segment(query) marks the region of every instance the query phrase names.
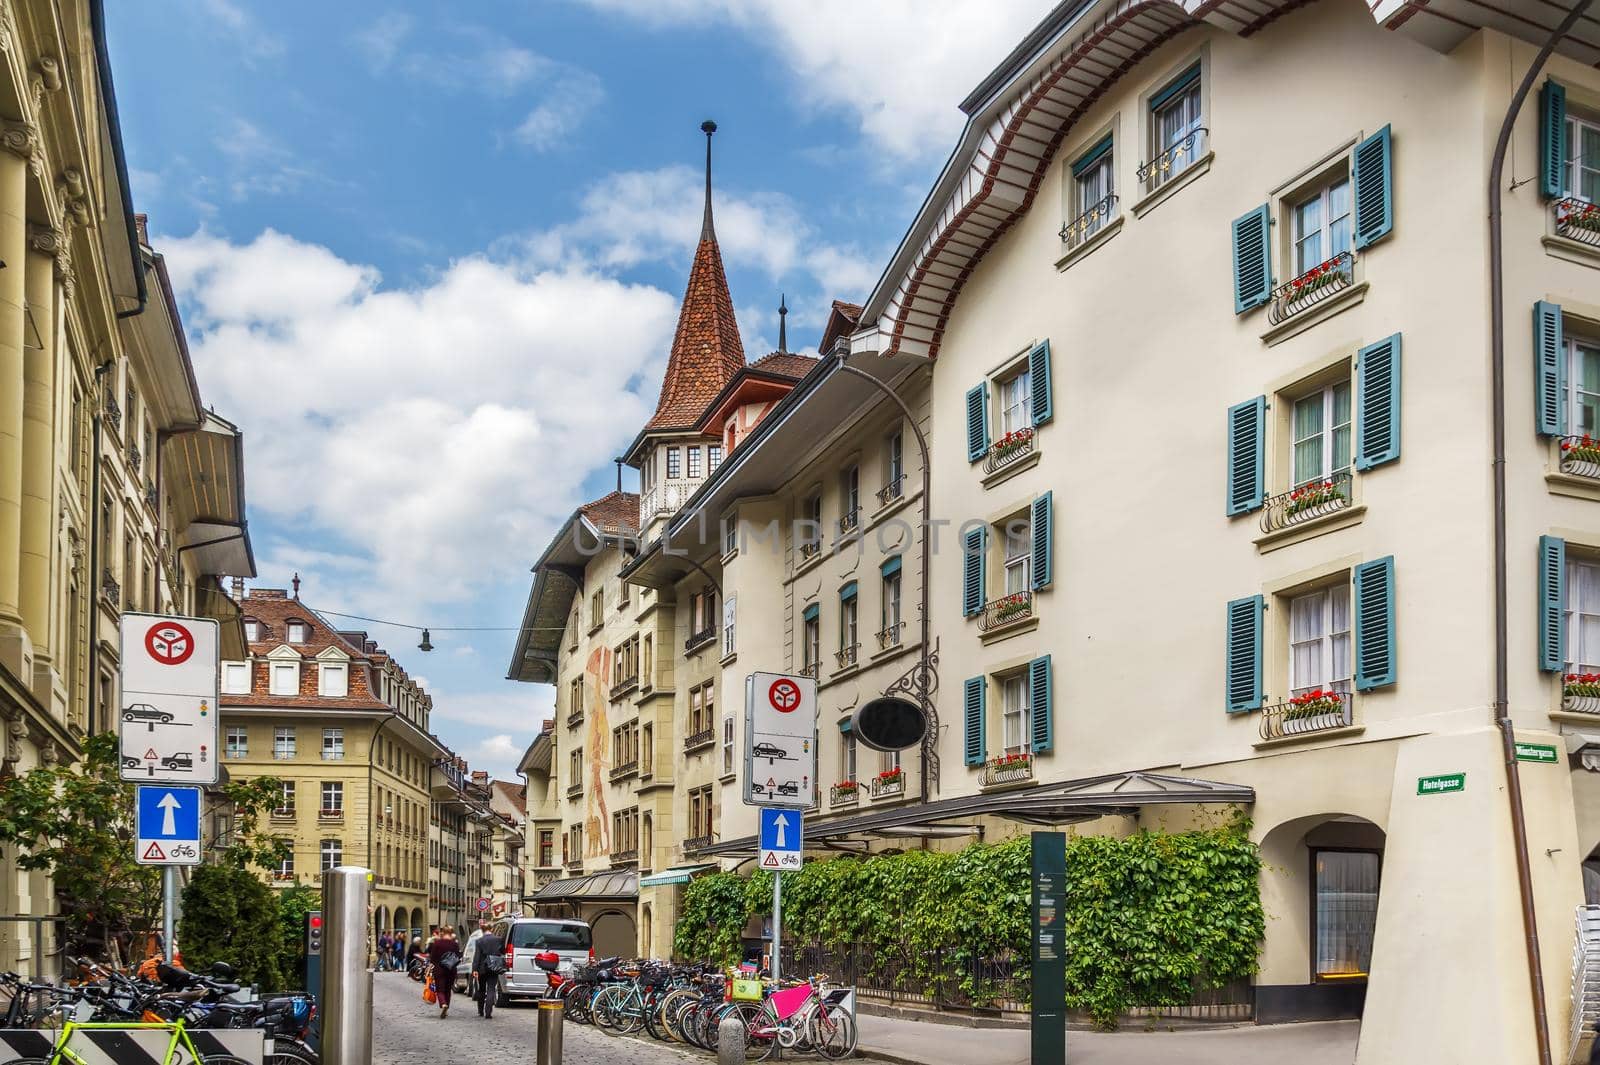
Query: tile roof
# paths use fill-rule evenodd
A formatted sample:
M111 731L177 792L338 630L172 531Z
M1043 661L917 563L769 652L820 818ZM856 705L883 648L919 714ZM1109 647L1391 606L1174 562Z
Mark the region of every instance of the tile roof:
M492 788L501 795L519 812L526 815L526 789L524 785L515 782L499 780L493 780L491 784Z
M818 362L817 358L788 352L774 351L751 364L750 369L797 379L803 378Z
M639 497L636 493L613 491L605 496L579 507L580 512L604 534L634 534L638 533Z
M259 622L259 638L247 644L251 660L251 690L249 694L228 694L222 698L229 706L362 710L392 710L373 690L370 671L375 656L349 637L337 631L311 609L281 589L254 588L238 603L242 617ZM319 670L307 667L322 652L333 646L349 657L346 697L329 697L318 694ZM284 645L300 654L299 691L294 696L270 695L268 653ZM291 620L306 624L308 638L298 643L288 643L287 625Z
M677 429L691 427L731 378L745 365L745 356L715 234L707 231L696 250L656 411L646 426L646 430Z

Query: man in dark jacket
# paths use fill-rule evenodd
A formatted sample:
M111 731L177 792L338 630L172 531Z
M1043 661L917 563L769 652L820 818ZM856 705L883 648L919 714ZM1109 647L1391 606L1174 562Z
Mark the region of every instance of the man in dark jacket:
M473 960L478 1012L481 1017L491 1018L500 987L500 976L504 973L506 945L504 938L493 931L487 922L479 922L482 933L477 939Z

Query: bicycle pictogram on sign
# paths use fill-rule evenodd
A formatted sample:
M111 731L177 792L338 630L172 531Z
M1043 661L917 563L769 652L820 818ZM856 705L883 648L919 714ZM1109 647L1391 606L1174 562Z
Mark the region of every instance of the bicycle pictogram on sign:
M797 708L800 702L801 694L799 687L795 682L787 678L780 678L770 685L768 697L771 704L779 712L788 713Z
M177 622L163 621L152 626L146 633L145 646L153 660L162 665L179 665L187 661L195 651L195 640L189 630Z

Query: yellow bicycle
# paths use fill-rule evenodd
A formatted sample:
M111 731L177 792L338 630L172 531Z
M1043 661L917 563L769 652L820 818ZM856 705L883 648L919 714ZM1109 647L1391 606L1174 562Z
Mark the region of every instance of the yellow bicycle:
M201 1053L182 1019L171 1022L86 1022L67 1021L60 1030L48 1057L14 1058L5 1065L107 1065L111 1062L129 1060L126 1051L136 1049L135 1060L155 1057L160 1054L161 1065L251 1065L245 1059L226 1053ZM141 1036L137 1033L163 1033L165 1038Z

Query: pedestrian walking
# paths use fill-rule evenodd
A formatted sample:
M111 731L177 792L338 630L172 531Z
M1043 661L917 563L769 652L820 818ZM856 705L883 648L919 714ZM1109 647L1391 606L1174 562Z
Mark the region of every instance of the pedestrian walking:
M393 941L387 932L381 933L377 942L377 958L376 971L382 972L388 970L392 959L393 947Z
M440 1018L444 1019L448 1014L457 971L461 963L461 946L452 929L445 927L438 930L430 942L426 953L431 969L431 981L440 1009Z
M463 952L463 963L468 974L468 981L467 988L470 997L477 1001L477 946L483 935L488 930L489 926L487 921L480 920L467 940Z
M414 971L422 965L418 960L423 956L423 945L421 935L412 936L404 957L405 971L415 978L422 978Z
M394 970L403 972L405 968L405 938L403 930L396 929L392 941L392 965Z
M478 992L477 999L478 1014L485 1019L491 1018L500 987L500 978L505 970L505 956L506 946L504 938L493 931L486 922L480 922L482 933L477 938L475 953L474 970Z

